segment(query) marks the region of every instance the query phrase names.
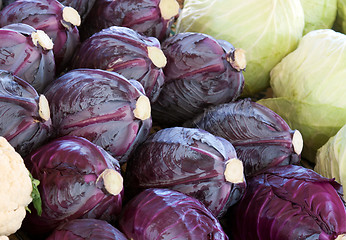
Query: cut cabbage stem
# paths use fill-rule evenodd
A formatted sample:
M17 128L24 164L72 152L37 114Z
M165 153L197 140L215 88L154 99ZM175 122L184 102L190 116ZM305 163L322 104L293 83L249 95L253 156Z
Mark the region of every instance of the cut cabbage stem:
M346 240L346 234L342 234L338 236L335 240Z
M64 21L68 23L70 23L75 26L80 26L81 22L81 18L79 14L74 8L70 7L64 7L63 10L62 16Z
M105 169L100 175L97 180L96 182L98 182L101 180L103 180L103 185L107 192L115 196L119 194L120 194L123 189L123 179L120 173L113 169Z
M178 2L175 0L161 0L159 4L159 8L161 13L162 18L166 20L169 20L174 17L178 15L180 7Z
M36 46L40 45L43 49L48 50L54 49L53 48L53 42L51 39L44 31L40 30L37 30L31 33L31 38L34 45Z
M246 67L247 62L246 61L245 50L241 49L242 48L237 48L231 53L229 55L227 59L229 63L230 63L232 67L238 71L241 71L245 69Z
M226 165L225 169L224 174L226 181L233 183L240 183L244 182L244 173L243 162L240 160L236 158L233 158L226 161Z
M160 48L156 47L149 46L148 48L147 46L148 56L149 58L156 67L161 68L165 67L167 62L167 60L163 52Z
M292 141L293 148L296 154L300 155L302 151L303 147L303 138L301 134L298 130L295 130L293 134Z
M38 105L39 109L39 115L43 120L48 121L50 118L50 110L48 101L44 95L40 95L39 97L39 101Z
M133 111L135 117L141 120L145 120L149 118L151 115L151 107L149 98L144 95L141 95L137 100L135 109Z

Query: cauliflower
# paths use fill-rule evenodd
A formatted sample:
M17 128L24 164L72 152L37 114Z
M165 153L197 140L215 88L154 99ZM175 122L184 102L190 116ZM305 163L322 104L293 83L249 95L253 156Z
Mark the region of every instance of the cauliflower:
M33 188L28 169L26 167L22 158L8 142L5 138L0 136L0 208L0 239L7 239L10 234L14 233L19 229L26 214L26 208L32 200L31 194Z

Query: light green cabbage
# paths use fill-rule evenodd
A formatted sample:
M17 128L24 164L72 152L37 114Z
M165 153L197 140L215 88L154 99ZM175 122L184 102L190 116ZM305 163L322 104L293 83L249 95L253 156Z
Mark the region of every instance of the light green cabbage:
M305 25L303 33L304 35L312 30L332 28L336 17L337 11L337 0L301 0L301 4L302 4L305 16Z
M302 36L304 25L304 12L300 0L225 0L185 0L183 8L177 22L177 32L201 32L212 36L218 39L222 39L231 43L237 48L241 48L246 51L247 67L244 75L245 79L244 96L251 96L263 90L269 86L269 72L281 59L296 48L298 43Z
M334 29L337 31L344 33L346 33L346 0L337 0L337 14L333 29Z
M335 178L335 180L341 184L346 188L346 125L344 125L338 132L335 136L331 137L326 144L321 147L318 151L316 157L316 164L314 170L324 176L328 178Z
M270 83L273 91L274 98L263 99L258 102L268 107L285 119L292 129L297 129L303 134L304 144L303 156L314 163L317 149L327 142L346 122L346 35L334 31L329 29L311 31L303 37L297 49L284 58L271 72L271 79Z

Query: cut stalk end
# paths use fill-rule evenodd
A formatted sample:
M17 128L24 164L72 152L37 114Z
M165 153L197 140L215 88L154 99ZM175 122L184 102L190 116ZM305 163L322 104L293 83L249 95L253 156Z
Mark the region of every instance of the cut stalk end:
M235 49L233 53L229 56L228 60L233 68L237 70L237 71L241 71L245 69L247 64L246 59L245 50L238 48L239 49Z
M303 147L303 138L301 134L298 130L295 130L293 134L292 141L293 148L296 154L300 155L302 151Z
M63 10L62 16L64 21L70 23L75 26L80 26L81 22L81 18L79 14L74 8L70 7L64 7Z
M342 235L338 235L338 237L334 240L346 240L346 234L340 234Z
M105 169L100 175L97 180L97 183L101 179L103 180L103 184L106 191L112 195L116 196L116 195L120 194L123 189L123 179L120 173L113 169Z
M159 4L159 8L161 13L162 18L166 20L168 20L178 15L179 14L179 10L180 8L179 3L175 0L161 0Z
M136 108L133 111L135 117L141 120L145 120L149 118L151 115L151 107L149 98L144 95L141 95L137 100L136 104Z
M44 95L40 95L39 98L39 102L38 104L39 108L38 112L39 110L39 115L43 120L48 121L50 118L50 110L48 101Z
M244 182L244 173L243 162L240 160L236 158L234 158L226 161L226 167L224 173L224 174L226 181L233 183L240 183Z
M161 68L165 67L167 63L167 60L163 52L160 48L149 46L151 47L147 47L148 55L149 58L156 67Z
M54 49L53 48L53 42L45 32L41 30L37 30L33 32L32 31L31 36L32 40L34 45L36 46L40 45L43 49L48 50Z

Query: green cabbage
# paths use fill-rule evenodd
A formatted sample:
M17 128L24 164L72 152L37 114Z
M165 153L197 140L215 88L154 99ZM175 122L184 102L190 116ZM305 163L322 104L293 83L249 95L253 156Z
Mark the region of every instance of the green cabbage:
M336 17L337 11L337 0L300 0L303 7L305 18L305 25L304 29L303 34L305 34L313 30L322 29L332 28Z
M337 14L333 29L334 29L337 31L344 33L346 33L346 0L337 0Z
M284 58L271 72L271 79L270 83L273 91L274 98L263 99L258 102L270 108L284 118L292 129L298 129L303 135L304 143L303 156L314 163L317 149L327 142L346 122L346 35L334 31L329 29L311 31L303 37L297 49Z
M298 43L302 36L304 25L304 12L300 0L235 0L185 0L183 9L178 19L176 32L199 32L208 34L218 39L222 39L232 43L235 47L244 49L246 51L247 67L244 73L245 81L244 96L251 96L263 90L269 86L269 72L281 59L296 48Z
M316 164L314 170L324 176L328 178L333 178L342 185L346 187L346 125L344 125L338 132L335 136L331 137L326 144L321 147L318 151L316 157Z

